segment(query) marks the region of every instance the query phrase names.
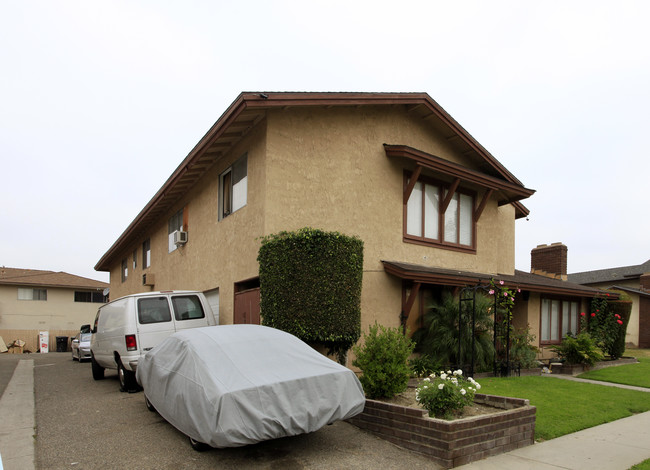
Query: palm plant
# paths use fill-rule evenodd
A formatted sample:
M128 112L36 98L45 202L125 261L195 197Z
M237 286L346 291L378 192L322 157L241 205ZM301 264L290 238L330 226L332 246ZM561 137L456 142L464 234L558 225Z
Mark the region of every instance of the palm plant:
M423 326L415 332L412 339L416 342L416 351L426 354L443 364L460 366L470 364L472 359L472 334L475 340L474 347L474 362L476 370L480 371L491 370L494 357L493 333L493 323L492 318L494 305L493 300L477 293L475 307L475 327L472 333L472 306L471 302L463 302L461 318L461 358L458 357L459 319L459 299L453 296L450 291L444 291L440 302L435 302L427 308L423 318Z

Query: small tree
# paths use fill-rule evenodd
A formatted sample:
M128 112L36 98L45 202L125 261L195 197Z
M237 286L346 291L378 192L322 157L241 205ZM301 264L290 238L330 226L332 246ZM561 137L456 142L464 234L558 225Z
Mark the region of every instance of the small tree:
M589 317L583 316L585 320L587 330L603 353L614 359L621 357L625 348L625 335L631 309L631 303L627 302L623 302L609 301L605 298L593 298L591 304L591 312Z
M363 345L357 345L352 349L357 358L353 361L353 365L360 368L362 372L360 379L361 383L368 398L380 398L391 397L406 390L410 376L411 370L408 364L408 358L412 354L415 344L403 334L399 328L387 328L376 323L369 328L369 333L363 337Z

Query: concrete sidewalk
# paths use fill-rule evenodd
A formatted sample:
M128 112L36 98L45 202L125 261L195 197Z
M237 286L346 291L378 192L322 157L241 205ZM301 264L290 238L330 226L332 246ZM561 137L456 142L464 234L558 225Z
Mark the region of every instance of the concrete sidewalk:
M35 444L34 440L35 430L34 381L34 360L18 360L15 370L0 399L0 453L4 470L18 469L23 470L33 470L35 466Z
M607 470L626 470L650 457L650 411L632 416L519 449L497 456L458 467L458 469L487 470L559 469L586 470L600 469ZM552 375L548 377L584 382L648 392L650 389L576 378L569 376Z

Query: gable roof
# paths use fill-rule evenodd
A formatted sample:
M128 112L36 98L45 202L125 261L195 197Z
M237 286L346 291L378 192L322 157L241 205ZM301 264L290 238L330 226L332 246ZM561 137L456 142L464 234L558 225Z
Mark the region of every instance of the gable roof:
M382 261L385 271L402 279L406 279L417 282L461 287L480 284L488 285L491 279L502 281L507 288L518 288L528 291L549 294L591 298L600 295L614 296L614 294L604 292L598 289L570 282L516 270L513 275L477 273L466 271L453 270L393 261Z
M479 171L513 185L523 187L522 183L480 144L437 103L427 93L365 93L343 92L242 92L195 146L159 190L98 262L94 268L99 271L109 271L112 258L132 244L140 242L149 228L171 209L214 163L226 154L256 125L263 119L267 110L274 108L301 107L372 106L401 106L406 108L409 114L425 121L468 158L472 159ZM527 216L528 210L517 200L512 202L518 217Z
M109 287L108 283L78 276L63 272L14 268L0 267L0 285L30 286L39 287L56 287L67 288L90 289L100 290Z
M650 272L650 259L644 263L637 265L603 269L576 273L568 274L568 281L581 284L587 284L618 281L628 280L638 278L643 274Z

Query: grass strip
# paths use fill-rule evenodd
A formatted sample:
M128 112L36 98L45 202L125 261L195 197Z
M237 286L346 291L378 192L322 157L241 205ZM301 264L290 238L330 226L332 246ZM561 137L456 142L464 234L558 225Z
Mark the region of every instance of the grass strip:
M479 392L494 395L529 399L531 404L537 407L536 418L535 439L539 441L547 440L650 410L650 395L646 392L636 391L540 376L527 376L529 377L483 378L479 380L482 388Z
M638 357L639 363L610 367L598 370L581 373L578 377L582 378L616 383L636 386L650 388L650 358L644 357Z

